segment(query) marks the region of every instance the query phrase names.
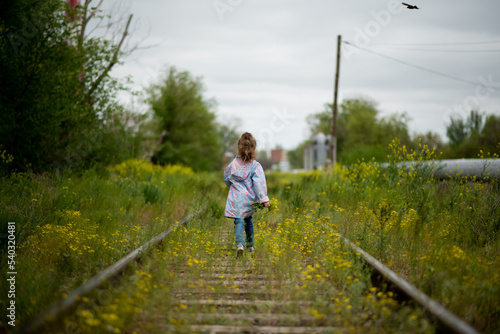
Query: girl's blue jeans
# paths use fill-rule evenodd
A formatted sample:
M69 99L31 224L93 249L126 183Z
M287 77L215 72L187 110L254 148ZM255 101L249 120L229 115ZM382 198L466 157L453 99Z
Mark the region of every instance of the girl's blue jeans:
M252 216L245 218L235 218L234 224L235 232L235 240L236 246L240 244L245 245L249 248L254 246L254 229L253 225Z

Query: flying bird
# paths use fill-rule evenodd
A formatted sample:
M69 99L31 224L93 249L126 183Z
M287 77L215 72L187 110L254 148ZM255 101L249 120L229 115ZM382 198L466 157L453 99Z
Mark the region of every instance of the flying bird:
M408 9L419 9L417 6L408 4L403 2L401 3L406 6L407 6Z

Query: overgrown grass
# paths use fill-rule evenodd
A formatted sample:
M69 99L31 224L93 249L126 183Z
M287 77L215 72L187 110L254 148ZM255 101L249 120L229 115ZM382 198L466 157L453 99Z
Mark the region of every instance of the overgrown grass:
M17 248L16 265L17 277L16 304L17 324L36 314L94 275L174 223L203 202L202 194L207 191L207 183L211 189L221 189L223 183L210 174L194 174L191 169L179 166L155 166L143 161L133 160L107 169L91 169L79 174L69 172L39 175L27 173L15 174L0 180L0 207L1 233L7 233L7 221L16 222L16 242ZM2 242L1 270L6 271L5 246ZM7 285L2 284L0 294L7 296ZM2 298L1 307L6 307L6 298Z
M214 201L209 211L168 236L160 247L156 249L125 277L118 287L110 287L102 292L109 295L103 303L96 293L83 301L78 310L65 319L65 326L72 324L84 333L124 332L129 333L165 333L165 326L175 326L177 333L190 333L194 331L182 326L191 324L200 313L212 313L213 321L222 313L247 313L248 319L230 325L248 325L252 313L287 313L297 319L310 318L315 326L332 326L367 333L414 332L431 333L434 329L421 310L399 304L391 293L372 287L369 276L357 255L348 251L338 239L337 227L330 217L318 215L316 203L306 202L308 209L304 209L292 219L281 207L277 214L262 212L255 214L256 242L256 252L236 259L232 222L218 214L222 207L217 208ZM252 280L253 275L263 275L269 283L260 287L247 287L244 300L256 300L272 298L269 306L222 307L185 303L186 298L214 300L232 298L227 292L239 293L240 289L237 284L233 284L236 275L244 275ZM280 308L272 307L273 303L290 302ZM223 269L214 266L222 263L227 266ZM274 204L284 206L286 201Z
M289 212L298 212L296 204L311 201L316 204L316 214L329 215L338 226L339 231L448 308L480 330L489 333L496 332L500 318L500 197L499 180L455 177L445 180L434 180L429 168L423 168L421 162L436 159L436 154L421 144L416 151L409 151L395 141L391 145L391 162L385 169L370 161L361 161L347 169L338 167L332 172L312 172L304 175L276 174L269 177L270 188L282 198L294 202L288 208ZM412 164L400 164L408 161L416 162Z
M419 167L419 162L437 158L423 145L416 151L409 151L394 142L391 146L391 162L386 169L371 161L361 161L349 168L336 167L333 171L299 174L267 173L269 195L279 200L279 214L255 217L257 232L256 256L263 264L258 270L277 279L299 281L293 288L294 297L314 298L318 288L328 292L332 303L310 309L310 314L320 317L335 314L356 324L358 329L372 328L382 329L395 323L401 324L401 330L431 328L419 312L395 304L391 295L372 288L368 275L358 258L339 243L336 233L342 233L435 299L485 333L495 333L500 317L500 192L498 180L453 177L447 180L435 180L427 169ZM210 262L222 252L233 251L231 240L222 249L214 248L214 241L224 225L223 208L227 191L220 174L196 174L179 166L158 167L139 161L129 161L106 170L92 169L78 175L67 173L47 175L17 174L1 180L0 199L0 217L3 224L8 221L16 221L18 248L17 265L19 290L16 300L20 322L30 317L181 217L204 201L207 208L206 215L174 234L118 288L110 290L107 302L85 307L95 296L89 296L71 319L90 332L96 329L147 330L152 328L155 319L145 316L158 310L183 311L185 306L177 304L168 294L183 279L178 275L182 270L192 278L210 269ZM196 288L211 289L199 282ZM410 165L399 164L408 161L417 161ZM1 269L6 272L4 256ZM0 293L7 295L3 284ZM174 317L169 322L181 321Z
M264 221L258 240L270 262L274 275L297 283L292 290L298 300L311 300L314 304L306 312L311 315L328 323L333 320L338 325L349 328L354 332L374 333L395 332L413 332L432 333L435 327L425 317L420 309L400 304L395 298L394 294L373 286L370 279L371 273L357 254L353 253L340 241L338 231L338 221L321 213L321 208L316 201L309 201L292 217L285 215L274 221Z

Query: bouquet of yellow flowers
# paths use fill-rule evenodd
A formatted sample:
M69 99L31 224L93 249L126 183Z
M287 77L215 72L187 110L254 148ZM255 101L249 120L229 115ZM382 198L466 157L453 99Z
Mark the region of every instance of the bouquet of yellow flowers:
M278 200L275 198L271 198L269 202L270 204L268 211L270 213L274 213L278 211L279 211L278 204ZM252 205L253 208L257 210L261 210L265 208L265 207L264 203L254 202Z

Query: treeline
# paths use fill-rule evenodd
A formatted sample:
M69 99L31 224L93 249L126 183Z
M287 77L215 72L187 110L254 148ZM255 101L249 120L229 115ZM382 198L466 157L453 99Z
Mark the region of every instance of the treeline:
M81 5L74 5L75 1L53 0L3 0L0 7L0 174L29 170L39 172L67 169L85 169L92 165L117 163L130 158L146 158L158 164L182 164L197 170L217 170L234 151L238 135L237 120L225 120L222 124L217 122L215 114L216 100L204 97L202 79L171 67L159 78L157 83L140 91L150 110L142 115L118 103L117 94L127 88L127 80L120 81L110 75L112 69L134 51L134 47L125 48L129 43L132 14L115 19L103 14L92 0L84 0ZM474 111L465 119L457 117L450 119L447 131L449 141L445 144L438 134L432 132L410 135L408 129L408 117L404 114L381 117L375 103L365 98L345 100L341 105L338 120L338 158L342 163L353 163L364 157L385 161L387 144L397 136L403 145L414 146L417 138L442 152L444 157L476 157L478 152L498 152L500 117ZM331 105L325 105L325 111L310 116L308 122L312 133L330 133ZM289 159L294 167L301 167L307 140L289 154ZM98 25L115 28L114 39L99 35L93 28Z
M151 110L145 114L138 114L117 102L117 94L126 88L126 81L120 81L110 76L111 69L122 61L124 56L133 52L134 48L125 49L129 38L132 14L117 19L106 16L88 0L77 6L71 5L71 1L55 0L38 1L30 0L5 0L0 3L0 166L2 173L31 170L39 172L70 168L81 169L94 164L116 163L132 157L148 158L159 164L182 163L196 170L211 170L220 167L224 152L230 149L225 142L235 143L235 127L216 123L214 111L215 101L203 98L203 86L200 78L193 78L189 73L170 68L157 84L145 89L145 99ZM115 24L115 40L88 32L94 27L99 23Z
M70 8L64 1L50 0L46 1L8 0L0 4L0 62L2 67L0 73L0 139L1 149L13 158L10 165L11 170L24 170L31 168L39 171L66 166L80 166L91 160L108 162L123 152L120 148L129 140L123 118L124 110L115 103L114 96L120 88L119 84L107 74L117 60L114 56L119 49L104 39L90 38L85 35L85 21L93 13L91 8ZM82 22L76 24L75 17L80 17Z
M477 158L482 150L485 158L489 152L491 155L500 153L500 115L486 114L473 109L466 118L456 115L451 117L447 126L447 132L448 142L444 141L438 133L432 132L410 134L408 123L410 119L406 113L381 116L381 112L377 108L376 102L366 97L343 100L340 106L337 121L337 153L338 161L345 164L353 164L362 159L369 160L373 158L379 162L387 161L387 149L390 142L397 137L402 145L415 149L419 142L437 150L443 159L460 158ZM312 137L319 133L329 134L332 122L332 104L325 104L323 111L310 115L307 120ZM289 162L296 168L303 168L303 162L304 148L312 142L307 140L288 153Z
M465 118L458 116L451 117L449 125L447 127L447 136L449 140L448 144L443 147L443 155L448 158L477 158L481 150L485 156L495 153L500 153L500 115L487 114L472 110L469 115Z

